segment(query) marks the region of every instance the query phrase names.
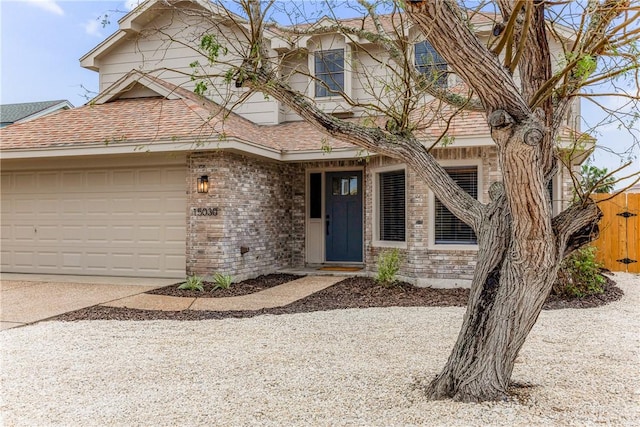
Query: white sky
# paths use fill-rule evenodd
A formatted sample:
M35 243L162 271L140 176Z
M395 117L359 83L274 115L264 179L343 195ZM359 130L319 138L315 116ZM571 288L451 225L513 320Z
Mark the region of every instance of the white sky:
M66 99L76 106L86 103L87 90L96 91L98 87L98 73L80 68L78 59L115 31L118 19L122 14L113 11L127 11L139 0L93 1L51 0L0 0L1 55L0 64L0 104ZM596 136L599 142L605 149L597 149L594 158L594 164L612 170L618 167L623 160L619 157L608 152L624 152L631 144L632 138L627 130L621 131L614 126L601 126ZM597 108L583 101L582 116L587 125L599 123L601 117ZM632 154L636 157L629 172L640 172L640 153L636 147ZM620 99L612 97L603 101L612 106L622 106ZM109 13L111 23L104 28L101 20L105 13ZM640 140L640 124L636 124L633 131Z

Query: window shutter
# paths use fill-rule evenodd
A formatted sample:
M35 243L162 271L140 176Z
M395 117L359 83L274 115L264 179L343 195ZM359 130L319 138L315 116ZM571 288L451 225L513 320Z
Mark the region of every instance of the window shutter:
M477 240L476 236L471 227L470 227L456 217L436 198L435 201L435 244L476 244ZM473 197L477 199L478 195L478 185L477 168L445 168L449 174L457 184Z
M380 240L385 241L396 241L401 242L405 241L406 214L405 179L405 174L404 170L388 172L379 174L379 184L380 192L379 196L380 212L380 222L379 226L380 234Z

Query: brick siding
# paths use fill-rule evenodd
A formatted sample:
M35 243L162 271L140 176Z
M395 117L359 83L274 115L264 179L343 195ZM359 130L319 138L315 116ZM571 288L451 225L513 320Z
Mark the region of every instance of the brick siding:
M216 151L190 154L188 179L187 274L208 275L218 272L234 275L235 281L273 272L279 269L291 266L294 261L300 262L303 253L304 237L304 177L300 165L270 162L231 153ZM210 186L208 194L201 194L196 192L196 179L202 175L208 175ZM194 214L193 208L218 208L217 216L198 216ZM241 254L242 247L248 248L248 252Z
M187 274L210 275L216 272L231 274L238 280L270 273L285 267L301 267L305 265L306 195L307 171L364 169L364 251L365 271L375 275L378 256L386 249L376 243L374 237L373 212L375 200L373 183L378 169L400 163L393 159L377 156L362 160L324 161L300 163L279 163L227 152L196 152L189 156L188 189ZM468 285L473 275L476 256L476 249L438 247L430 242L430 219L433 214L427 184L412 170L407 168L407 215L406 248L400 249L403 261L399 275L421 285ZM489 186L500 178L496 147L459 147L433 150L438 160L457 162L463 166L467 161L480 163L481 183L480 200L486 202ZM209 175L210 191L206 194L196 193L196 179L202 175ZM218 216L196 216L193 208L218 208ZM571 196L565 173L559 187L563 201ZM241 255L241 246L250 250Z

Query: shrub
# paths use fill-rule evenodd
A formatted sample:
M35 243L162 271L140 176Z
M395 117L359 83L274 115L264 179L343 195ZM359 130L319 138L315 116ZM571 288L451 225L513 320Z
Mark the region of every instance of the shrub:
M392 249L390 250L386 250L380 253L377 264L377 274L375 280L377 284L387 287L392 286L398 282L396 275L400 267L400 253L398 249Z
M214 283L214 285L212 291L218 289L227 289L232 285L233 281L233 277L230 275L226 275L219 273L215 273L212 279Z
M194 276L188 276L185 283L181 284L178 288L178 289L185 290L197 290L201 292L203 292L204 291L203 280L202 278L196 275L192 275Z
M595 294L600 294L604 292L605 279L600 272L602 266L595 260L596 248L587 246L573 252L562 261L556 282L553 287L552 292L558 295L562 295L572 297L582 297Z

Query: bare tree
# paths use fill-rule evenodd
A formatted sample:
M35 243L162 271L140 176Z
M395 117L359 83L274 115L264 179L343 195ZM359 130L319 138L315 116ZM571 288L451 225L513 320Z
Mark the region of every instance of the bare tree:
M209 18L211 32L193 35L190 47L204 56L202 62L192 62L189 72L196 81L196 92L218 99L225 98L230 109L257 91L274 98L325 133L371 152L402 160L425 181L438 199L457 217L470 226L477 235L479 248L469 301L460 334L443 371L425 388L430 398L475 401L502 399L507 393L514 362L539 313L557 275L561 259L597 236L600 211L587 192L566 210L553 218L546 187L564 160L555 143L575 100L583 96L596 103L602 83L614 81L621 90L616 93L638 103L638 50L640 5L632 0L590 0L584 3L522 0L500 0L470 4L452 0L400 0L373 4L366 0L330 5L323 9L326 19L300 2L241 0L235 5L224 2L211 8L198 6L180 13ZM491 184L489 203L483 204L462 190L438 163L430 150L435 144L425 144L420 131L435 123L445 124L438 144L446 138L447 124L462 111L480 112L486 119L498 151L502 181ZM280 53L270 45L274 38L289 41L296 37L333 33L344 34L377 65L375 71L353 65L375 102L360 102L307 70L291 64L290 52ZM413 43L402 30L410 24L418 28L449 66L441 73L453 73L464 83L453 87L435 84L443 76L418 73L408 47ZM295 75L304 75L373 119L354 121L324 111L303 92L294 90L287 82ZM482 41L474 29L475 15L491 16L494 22L489 42ZM550 49L551 39L559 41L562 50L558 67ZM360 18L338 19L348 5L360 13ZM234 88L249 88L239 95Z

